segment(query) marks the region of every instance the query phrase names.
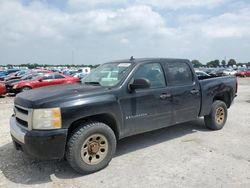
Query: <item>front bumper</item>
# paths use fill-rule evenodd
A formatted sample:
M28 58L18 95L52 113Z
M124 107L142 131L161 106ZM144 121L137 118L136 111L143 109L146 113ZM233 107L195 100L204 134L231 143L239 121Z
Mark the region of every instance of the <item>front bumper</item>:
M66 143L67 137L67 129L50 130L46 131L42 131L28 130L18 125L16 121L14 116L12 116L10 120L10 133L12 137L13 142L16 149L24 151L25 153L39 159L60 159L64 157Z

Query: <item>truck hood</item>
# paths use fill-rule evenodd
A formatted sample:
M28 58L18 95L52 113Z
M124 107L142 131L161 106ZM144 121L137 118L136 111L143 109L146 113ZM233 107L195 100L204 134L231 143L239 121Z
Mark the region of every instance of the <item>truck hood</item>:
M15 99L15 104L18 105L28 108L41 108L62 107L63 103L75 100L79 100L87 96L92 96L95 94L101 93L105 91L108 91L109 89L104 87L98 86L86 85L78 83L76 84L66 84L54 86L50 86L36 89L23 92L17 95Z

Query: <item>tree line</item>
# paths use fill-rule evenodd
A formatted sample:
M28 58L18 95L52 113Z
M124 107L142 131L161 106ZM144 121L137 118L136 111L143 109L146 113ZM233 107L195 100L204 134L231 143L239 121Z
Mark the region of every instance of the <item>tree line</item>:
M74 64L60 64L54 65L44 64L32 63L28 63L26 64L15 65L11 64L7 64L5 67L11 68L14 67L26 67L30 69L39 68L57 67L77 68L84 67L96 68L100 64L94 65ZM250 62L246 63L237 63L235 59L231 59L227 62L224 60L221 61L217 59L216 60L210 61L205 64L203 64L198 60L192 60L191 62L195 68L203 67L204 66L211 67L215 67L224 66L222 67L229 66L233 66L235 65L240 66L245 65L250 66Z
M231 59L227 62L224 60L221 61L217 59L216 60L210 61L205 64L206 65L202 64L199 60L193 60L191 61L194 67L197 68L204 66L211 67L215 67L224 66L222 67L231 66L235 66L233 65L241 66L243 65L250 66L250 62L246 63L237 63L235 59Z
M95 65L91 65L77 64L78 65L74 64L59 64L55 65L43 64L32 63L29 63L25 64L20 64L18 65L8 64L5 66L9 68L16 67L26 67L30 69L40 68L44 68L59 67L76 68L89 67L92 68L90 69L95 68L100 65L99 64Z

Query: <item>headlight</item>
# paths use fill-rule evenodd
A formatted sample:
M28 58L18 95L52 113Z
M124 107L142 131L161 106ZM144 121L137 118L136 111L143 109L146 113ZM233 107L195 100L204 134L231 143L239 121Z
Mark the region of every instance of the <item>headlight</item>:
M41 129L46 130L53 129L57 129L61 128L61 113L60 108L51 108L47 109L34 109L33 114L32 128L35 129Z
M17 85L15 85L14 84L13 89L16 89L17 87Z

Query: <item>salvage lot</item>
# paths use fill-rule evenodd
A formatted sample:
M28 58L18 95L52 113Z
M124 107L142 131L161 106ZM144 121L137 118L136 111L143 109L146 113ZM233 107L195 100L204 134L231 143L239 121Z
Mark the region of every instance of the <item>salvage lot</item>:
M90 175L83 176L74 172L65 161L40 161L33 159L18 151L14 150L9 133L9 127L8 123L12 110L14 97L10 97L0 98L0 187L25 187L31 185L36 185L36 187L141 187L218 187L250 187L250 97L250 78L239 78L239 89L238 96L229 111L227 123L223 130L217 131L210 131L205 128L202 119L147 133L127 138L119 141L116 155L106 169Z

